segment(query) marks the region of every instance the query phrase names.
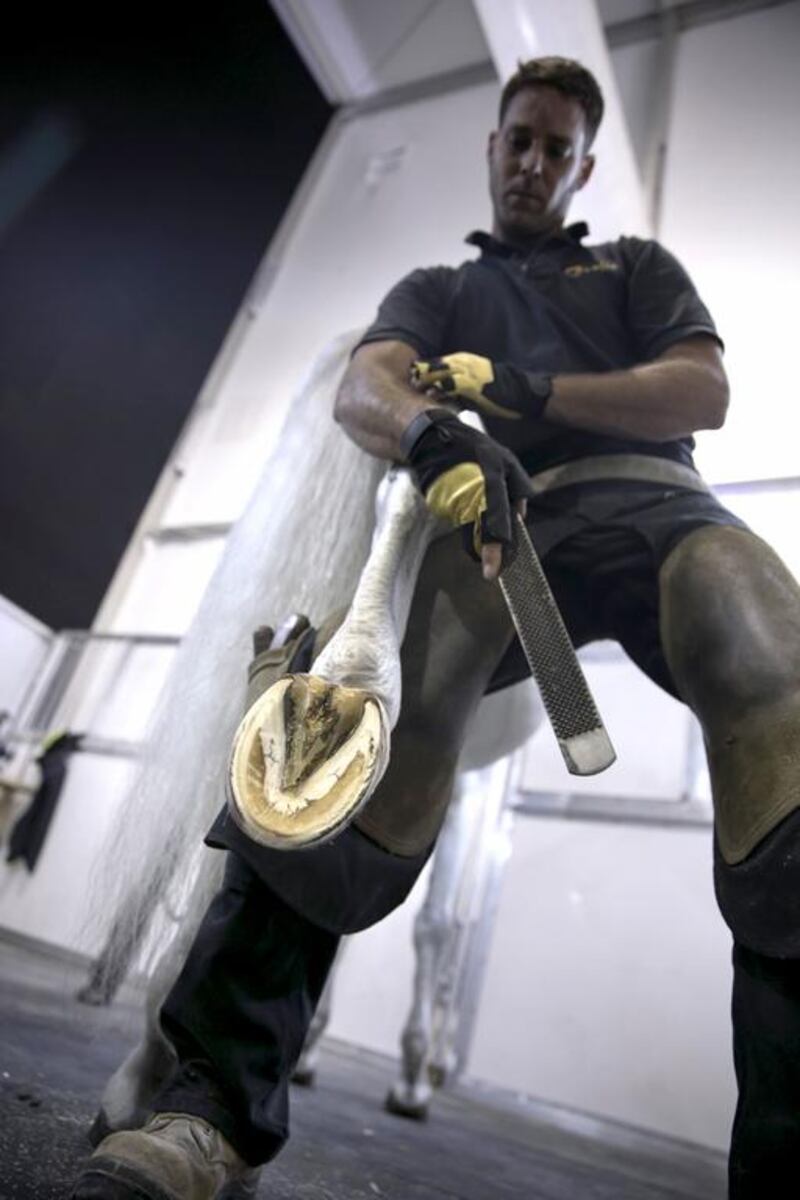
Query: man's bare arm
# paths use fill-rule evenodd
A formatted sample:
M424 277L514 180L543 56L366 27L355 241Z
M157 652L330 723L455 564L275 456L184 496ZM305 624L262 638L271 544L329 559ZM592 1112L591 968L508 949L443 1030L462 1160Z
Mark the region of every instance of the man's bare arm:
M435 402L413 390L408 381L411 364L419 356L414 348L404 342L387 340L364 345L356 351L344 376L337 395L334 412L335 419L361 448L377 457L398 461L402 459L399 443L400 436L418 413L427 409Z
M436 399L414 390L408 382L411 365L418 356L417 351L405 342L389 340L363 345L355 353L341 383L335 403L334 416L348 434L361 448L377 457L398 461L404 459L399 444L401 436L416 415L437 405ZM489 580L497 578L502 562L502 546L497 542L485 542L480 549L484 577ZM524 500L513 502L518 511L524 512Z
M555 378L553 392L547 404L545 415L549 420L576 428L653 442L669 441L703 429L714 429L722 426L727 410L729 390L720 350L713 338L700 334L675 344L655 360L628 369L596 374L559 375Z

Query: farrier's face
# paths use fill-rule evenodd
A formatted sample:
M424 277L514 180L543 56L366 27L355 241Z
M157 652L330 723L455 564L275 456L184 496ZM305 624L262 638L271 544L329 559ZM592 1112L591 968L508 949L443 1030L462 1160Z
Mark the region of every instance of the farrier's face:
M574 193L587 182L595 161L586 151L586 124L583 110L578 100L563 95L551 87L538 85L523 88L511 100L500 128L489 136L489 154L490 191L494 212L494 235L505 241L522 245L544 232L551 232L562 225Z

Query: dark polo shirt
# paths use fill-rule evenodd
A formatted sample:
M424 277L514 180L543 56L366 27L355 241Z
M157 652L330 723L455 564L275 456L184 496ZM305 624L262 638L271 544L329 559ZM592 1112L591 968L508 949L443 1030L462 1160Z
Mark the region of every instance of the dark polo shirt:
M360 344L389 339L410 343L423 359L464 350L542 374L606 372L653 360L678 341L703 333L720 340L710 315L681 264L657 242L630 237L592 247L581 244L588 227L581 223L544 238L524 254L484 233L472 233L466 240L482 250L479 258L456 267L440 266L415 270L400 281L386 296ZM694 440L690 437L664 443L639 442L573 429L544 420L515 421L485 418L487 430L494 438L516 452L527 469L534 471L587 455L636 452L665 457L691 465Z

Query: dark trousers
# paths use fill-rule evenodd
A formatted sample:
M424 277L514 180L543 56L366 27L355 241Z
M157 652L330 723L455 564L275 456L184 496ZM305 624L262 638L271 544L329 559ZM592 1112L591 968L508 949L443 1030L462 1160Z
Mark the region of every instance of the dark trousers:
M273 1159L288 1138L289 1082L336 950L338 938L293 911L268 889L242 860L230 853L223 887L209 908L183 970L162 1010L162 1024L179 1057L178 1071L156 1099L156 1110L190 1112L214 1124L251 1165ZM734 951L733 1021L735 1066L740 1093L733 1129L730 1158L730 1200L793 1200L798 1191L797 1172L800 1161L800 961L769 958L737 945Z
M179 1068L154 1102L155 1111L187 1112L204 1118L220 1130L251 1166L270 1160L288 1138L289 1082L336 951L339 937L307 921L276 897L238 856L229 853L223 887L211 903L181 973L161 1011L162 1028L178 1054Z
M735 1070L740 1093L732 1133L730 1157L730 1200L793 1200L800 1192L800 979L800 960L769 958L737 945L733 954L734 979L732 1008Z

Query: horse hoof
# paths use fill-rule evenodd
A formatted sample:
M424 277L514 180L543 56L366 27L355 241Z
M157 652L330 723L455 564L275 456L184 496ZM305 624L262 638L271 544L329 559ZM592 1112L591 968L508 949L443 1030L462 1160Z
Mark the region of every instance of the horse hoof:
M387 766L390 732L382 702L364 690L331 683L312 675L295 674L278 679L249 709L235 735L229 767L228 798L233 818L252 840L271 847L289 849L326 841L350 822L372 793Z
M427 1121L429 1114L429 1104L425 1101L417 1101L400 1097L392 1088L387 1094L384 1104L385 1109L391 1114L418 1121Z

